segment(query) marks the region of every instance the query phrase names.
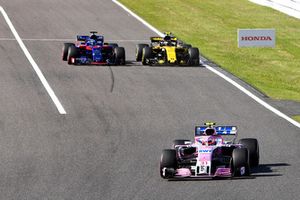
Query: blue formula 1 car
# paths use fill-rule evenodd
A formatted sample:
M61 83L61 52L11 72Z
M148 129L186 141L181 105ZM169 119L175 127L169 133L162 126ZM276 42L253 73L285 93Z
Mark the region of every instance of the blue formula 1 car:
M64 43L62 51L62 60L68 62L68 64L81 65L125 65L126 62L125 57L125 50L123 47L119 47L117 43L104 43L104 37L100 35L96 35L97 31L91 31L91 36L83 35L77 35L77 39L76 43Z

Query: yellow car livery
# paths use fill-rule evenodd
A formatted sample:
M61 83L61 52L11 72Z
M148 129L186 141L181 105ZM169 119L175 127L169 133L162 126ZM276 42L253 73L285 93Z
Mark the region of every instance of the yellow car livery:
M150 45L146 44L138 44L136 47L136 61L142 61L143 66L144 65L193 65L199 65L199 52L198 48L193 47L189 44L185 44L169 33L168 33L163 37L150 37L151 42Z

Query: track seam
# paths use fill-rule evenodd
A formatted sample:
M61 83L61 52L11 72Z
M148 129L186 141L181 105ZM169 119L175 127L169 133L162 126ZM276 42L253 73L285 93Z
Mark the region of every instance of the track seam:
M256 96L248 90L246 89L235 81L230 78L224 74L214 69L213 68L213 67L206 64L203 64L204 67L225 80L237 88L251 98L264 107L278 116L284 119L292 124L297 127L300 128L300 123L299 123L280 111L275 108L258 97ZM153 26L151 25L132 11L122 4L116 0L112 0L114 3L123 9L143 24L151 30L156 33L160 36L163 36L163 33L161 32Z
M108 68L109 66L111 77L111 82L112 80L110 92L113 93L115 82L114 74L111 66L109 64Z

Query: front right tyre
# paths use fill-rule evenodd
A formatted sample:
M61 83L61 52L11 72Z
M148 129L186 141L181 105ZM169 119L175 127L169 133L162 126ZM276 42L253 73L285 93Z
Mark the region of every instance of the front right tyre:
M198 66L200 64L199 55L199 49L194 47L192 47L188 49L189 60L188 63L190 66Z
M76 64L72 62L72 59L76 59L79 55L79 51L75 46L71 45L70 47L69 45L67 59L69 65L74 64Z
M187 143L191 143L191 141L186 139L175 139L177 140L173 140L173 143L172 148L175 148L176 145L186 145Z
M142 57L142 63L143 65L147 65L148 64L148 60L152 58L152 49L149 47L147 46L143 48Z
M164 173L164 169L170 169L174 171L177 169L177 163L176 150L172 149L164 149L162 152L161 156L160 165L160 174L162 178L170 178L175 174L172 174ZM165 170L166 173L167 170Z
M142 58L143 48L150 45L147 44L137 44L136 47L136 61L142 61Z
M64 43L63 47L62 48L62 59L63 61L67 61L68 51L69 47L71 46L75 46L75 44L73 43Z

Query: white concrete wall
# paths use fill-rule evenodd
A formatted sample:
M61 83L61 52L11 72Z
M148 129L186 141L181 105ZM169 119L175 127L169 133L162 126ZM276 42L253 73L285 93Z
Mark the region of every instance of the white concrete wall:
M300 0L248 0L250 1L257 4L270 7L286 14L296 18L300 19Z

